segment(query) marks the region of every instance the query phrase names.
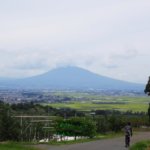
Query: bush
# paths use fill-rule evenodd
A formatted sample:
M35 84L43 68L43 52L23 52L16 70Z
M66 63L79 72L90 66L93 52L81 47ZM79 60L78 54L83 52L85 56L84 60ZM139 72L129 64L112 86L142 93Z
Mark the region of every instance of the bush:
M131 150L148 150L147 147L148 149L150 145L150 141L143 141L139 142L133 145L130 149Z
M57 134L64 136L75 136L76 139L76 136L86 136L91 138L95 136L96 132L96 127L95 122L91 121L93 120L82 118L78 118L74 117L66 120L61 119L63 120L58 120L57 123L56 130Z

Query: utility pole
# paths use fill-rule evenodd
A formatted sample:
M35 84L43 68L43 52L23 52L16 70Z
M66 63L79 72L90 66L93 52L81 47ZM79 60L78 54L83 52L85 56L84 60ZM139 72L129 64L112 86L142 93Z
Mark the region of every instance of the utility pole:
M21 140L23 143L23 129L22 128L23 124L23 120L22 115L20 119L22 119L20 121L21 133Z

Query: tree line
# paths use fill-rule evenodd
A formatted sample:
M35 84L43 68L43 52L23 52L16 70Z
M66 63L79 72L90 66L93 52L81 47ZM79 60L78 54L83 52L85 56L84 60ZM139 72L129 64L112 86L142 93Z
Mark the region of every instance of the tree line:
M149 120L147 114L143 113L124 112L124 113L117 111L107 111L103 110L91 111L91 113L79 112L75 110L71 109L58 109L48 106L43 106L38 104L30 103L26 103L14 104L10 105L0 101L0 141L5 141L9 140L16 141L22 141L20 140L26 141L39 140L46 137L51 138L54 134L62 136L75 136L73 137L82 136L92 138L98 134L105 134L109 132L120 132L127 122L130 121L133 127L139 128L141 126L149 126ZM21 122L20 123L20 119L13 117L16 115L32 115L34 114L38 115L55 116L53 123L49 122L41 122L37 120L32 120L26 119Z

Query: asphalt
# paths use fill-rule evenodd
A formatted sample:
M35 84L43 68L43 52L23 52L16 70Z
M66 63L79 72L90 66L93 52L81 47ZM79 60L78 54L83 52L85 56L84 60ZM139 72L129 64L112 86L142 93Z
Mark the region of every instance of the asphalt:
M124 137L120 137L118 138L108 139L95 141L91 142L82 143L78 144L67 145L57 146L42 145L38 145L37 147L43 150L128 150L128 148L125 148L125 146ZM131 145L142 140L147 140L149 139L150 141L150 132L140 132L136 134L131 137Z

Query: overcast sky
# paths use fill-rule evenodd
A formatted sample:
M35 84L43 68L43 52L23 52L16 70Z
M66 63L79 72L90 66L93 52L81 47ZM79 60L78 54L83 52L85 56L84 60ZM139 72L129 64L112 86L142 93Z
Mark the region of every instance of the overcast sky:
M150 0L0 0L0 77L25 77L43 73L57 67L72 65L70 66L78 66L87 69L96 73L118 79L140 83L146 83L150 74Z

